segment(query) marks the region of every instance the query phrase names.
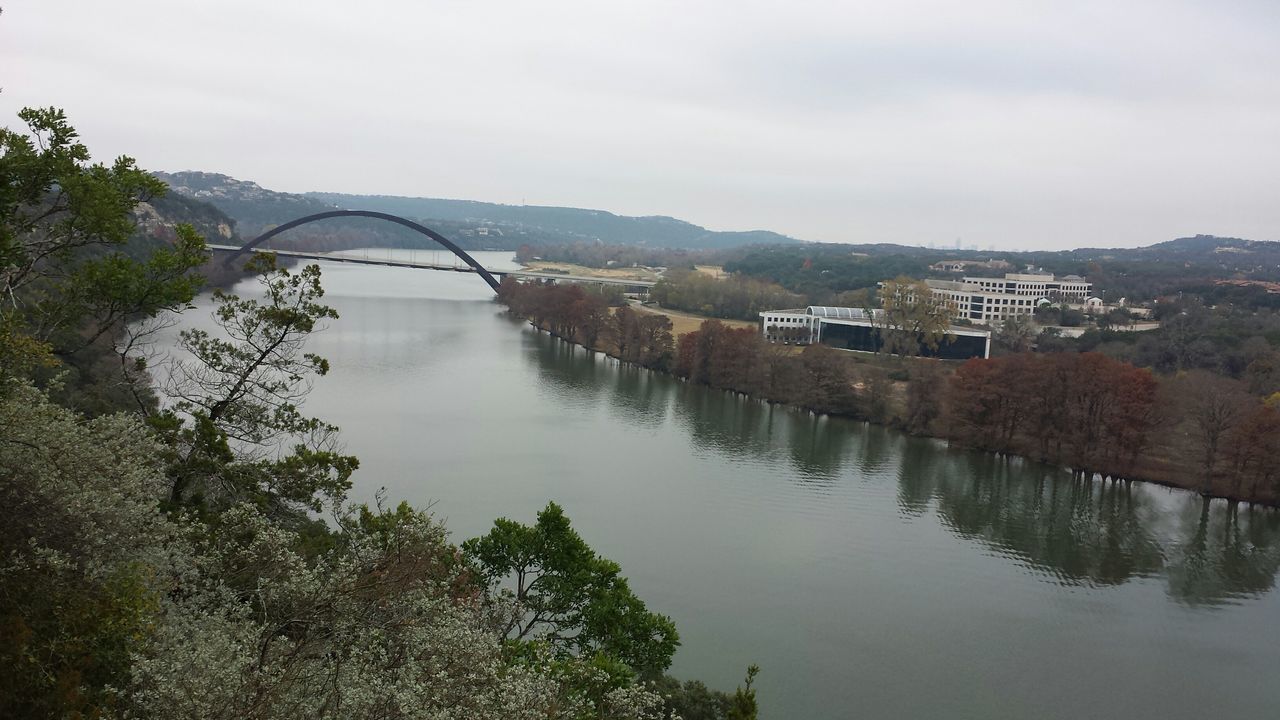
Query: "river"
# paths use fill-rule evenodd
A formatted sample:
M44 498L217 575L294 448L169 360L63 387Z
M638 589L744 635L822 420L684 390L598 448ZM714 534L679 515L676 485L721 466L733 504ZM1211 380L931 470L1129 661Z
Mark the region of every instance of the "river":
M763 668L756 685L765 718L1141 718L1278 717L1280 711L1280 600L1273 588L1280 563L1280 514L1203 502L1193 494L1159 487L1082 481L1059 469L963 451L862 423L821 417L684 384L571 346L505 316L486 285L475 275L322 262L327 300L341 313L308 347L331 360L331 374L317 382L305 411L341 425L348 451L361 458L352 499L371 502L382 487L388 499L432 507L458 541L483 533L500 515L528 523L550 499L559 503L595 550L618 562L650 609L672 616L683 639L671 673L731 691L753 661ZM489 268L512 268L510 253L477 253ZM206 325L208 297L183 322ZM374 257L408 251L371 250Z

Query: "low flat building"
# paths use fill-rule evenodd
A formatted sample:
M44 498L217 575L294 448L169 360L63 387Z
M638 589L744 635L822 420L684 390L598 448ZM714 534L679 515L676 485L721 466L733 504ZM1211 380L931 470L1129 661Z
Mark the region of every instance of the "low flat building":
M761 333L768 342L802 345L819 343L845 350L874 353L883 350L884 315L881 309L866 310L857 308L822 306L810 306L805 308L761 312ZM951 326L947 337L936 351L925 350L924 356L951 359L987 358L990 354L991 334L989 330L971 327Z
M806 308L765 311L760 313L762 334L767 341L774 343L805 345L816 342L817 324L817 317L808 312Z

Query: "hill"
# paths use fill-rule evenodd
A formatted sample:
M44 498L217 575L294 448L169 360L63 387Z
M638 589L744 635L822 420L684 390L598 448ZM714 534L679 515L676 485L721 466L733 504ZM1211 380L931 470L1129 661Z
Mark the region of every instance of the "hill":
M560 244L584 241L669 248L708 249L736 247L751 244L799 243L793 238L767 231L716 232L682 220L663 216L629 217L598 210L534 206L516 206L474 201L375 195L356 195L316 192L298 194L270 191L253 182L214 173L188 171L153 173L170 185L174 194L210 203L236 220L241 237L251 238L267 229L302 216L334 209L364 209L391 213L422 222L468 249L515 249L524 244ZM346 217L299 228L282 239L282 245L304 242L314 249L334 249L365 246L418 247L430 242L406 229L373 220Z
M790 290L818 298L829 298L844 291L873 287L877 281L900 275L919 277L940 274L929 266L942 260L1003 261L1015 269L1033 266L1059 275L1076 274L1089 277L1107 302L1123 297L1137 302L1190 291L1215 300L1227 292L1220 289L1225 281L1239 290L1231 292L1230 302L1268 303L1266 283L1280 282L1280 242L1196 235L1138 248L1083 248L1059 251L957 251L884 244L864 245L810 244L799 246L750 247L724 252L720 260L725 270L777 282ZM555 250L541 249L543 256L556 258ZM1003 271L970 272L997 276Z
M604 243L687 249L708 249L734 247L743 245L797 243L796 239L769 231L713 231L685 221L665 216L623 217L606 211L563 207L511 205L473 201L374 195L354 195L312 192L305 195L339 207L372 209L410 217L489 224L518 231L536 230L540 233L562 235L560 242L599 241Z
M240 180L216 173L192 172L168 173L156 172L152 173L170 186L170 195L177 195L209 203L236 220L242 235L246 238L254 237L264 229L309 214L334 209L331 205L299 195L269 191L253 182Z

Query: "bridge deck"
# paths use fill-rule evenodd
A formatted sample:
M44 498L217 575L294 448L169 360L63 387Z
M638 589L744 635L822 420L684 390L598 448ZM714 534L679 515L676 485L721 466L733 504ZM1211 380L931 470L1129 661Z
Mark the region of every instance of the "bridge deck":
M347 255L288 250L263 249L258 247L257 251L271 253L284 257L320 260L358 264L470 273L476 273L475 269L467 265L453 265L386 258L358 257ZM521 279L541 279L580 283L588 283L649 288L655 285L656 281L633 280L587 276L579 276L545 272L497 270L488 269L489 273L498 278L509 275ZM221 252L234 252L242 249L237 246L208 244L210 250Z

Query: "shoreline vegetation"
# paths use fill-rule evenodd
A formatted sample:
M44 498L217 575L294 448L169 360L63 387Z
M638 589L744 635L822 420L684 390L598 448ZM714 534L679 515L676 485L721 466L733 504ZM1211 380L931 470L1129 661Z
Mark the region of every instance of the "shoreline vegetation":
M767 343L756 328L731 327L716 319L704 319L695 331L674 332L670 317L617 305L617 299L572 285L521 283L507 278L497 296L512 314L559 338L628 363L668 373L687 381L809 411L874 422L917 435L943 439L957 447L1022 457L1105 480L1141 481L1198 492L1205 497L1277 507L1280 495L1280 398L1260 399L1241 393L1223 378L1199 370L1164 377L1096 352L1023 353L956 363L910 357L854 354L819 345L801 348Z

